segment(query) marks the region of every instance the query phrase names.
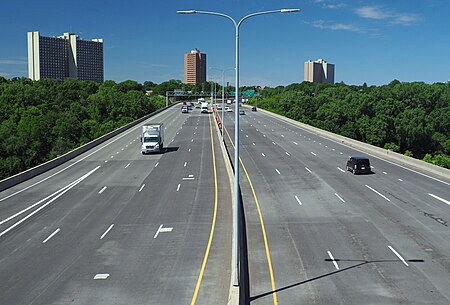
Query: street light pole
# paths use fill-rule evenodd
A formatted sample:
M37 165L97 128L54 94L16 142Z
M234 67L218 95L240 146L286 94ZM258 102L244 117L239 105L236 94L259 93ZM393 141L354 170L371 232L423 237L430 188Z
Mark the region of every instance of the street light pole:
M235 68L222 69L211 67L209 68L212 69L217 70L222 72L222 104L221 115L222 133L222 143L224 140L224 101L225 93L224 95L225 83L224 78L225 72L230 70L234 70Z
M232 259L233 277L232 275L233 286L239 286L239 234L238 229L239 219L240 201L239 178L239 101L239 28L243 21L251 17L267 14L278 13L288 13L299 12L301 9L282 9L278 10L274 10L252 13L242 18L238 23L231 17L225 14L214 12L192 10L184 11L177 11L178 14L204 14L224 17L232 21L235 27L235 87L236 85L235 94L235 137L234 141L235 145L234 164L235 173L234 186L233 224L233 255Z

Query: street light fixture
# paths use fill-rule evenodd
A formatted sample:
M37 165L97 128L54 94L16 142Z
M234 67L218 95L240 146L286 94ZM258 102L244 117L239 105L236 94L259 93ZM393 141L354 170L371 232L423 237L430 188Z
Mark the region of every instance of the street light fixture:
M233 22L235 29L235 84L236 88L235 93L235 137L234 141L235 143L234 166L235 171L234 188L233 222L233 260L232 264L233 270L233 286L239 286L239 250L238 246L239 242L238 226L240 203L239 180L239 30L243 21L251 17L268 14L277 13L290 13L299 12L301 9L280 9L270 11L256 12L245 16L237 23L234 18L223 13L204 11L191 10L177 11L178 14L202 14L213 15L227 18Z

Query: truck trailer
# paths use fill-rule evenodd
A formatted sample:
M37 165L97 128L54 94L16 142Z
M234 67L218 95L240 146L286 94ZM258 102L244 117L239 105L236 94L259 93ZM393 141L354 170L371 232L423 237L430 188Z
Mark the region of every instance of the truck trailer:
M209 113L208 108L208 103L206 102L202 102L201 105L201 113Z
M164 128L163 123L155 123L151 124L146 124L142 126L141 139L141 150L142 154L154 153L158 152L162 152L164 139Z

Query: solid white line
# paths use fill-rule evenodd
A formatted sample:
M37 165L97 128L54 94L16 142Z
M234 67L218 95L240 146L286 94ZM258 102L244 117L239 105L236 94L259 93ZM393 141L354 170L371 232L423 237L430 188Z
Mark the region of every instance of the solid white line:
M177 187L177 193L179 190L181 185L179 183Z
M163 224L161 224L154 236L154 238L155 240L158 235L163 226Z
M187 163L188 162L184 162L184 167L186 167Z
M313 152L311 152L312 155L316 156L318 155Z
M339 270L339 267L336 261L330 251L327 251L328 254L334 265L337 270Z
M390 202L390 199L383 195L382 194L371 187L367 185L365 185L365 186L380 196L386 200Z
M64 194L69 190L85 179L93 173L99 168L102 166L98 166L86 174L76 180L63 190L59 192L59 194L54 197L49 201L38 208L34 211L23 218L16 223L0 233L0 237L2 236L31 217L60 197ZM9 220L13 218L27 210L31 208L31 207L26 208L28 209L23 210L20 212L8 218L8 220ZM52 196L47 197L48 198ZM33 205L34 206L37 204Z
M60 228L57 228L52 234L45 239L42 243L45 243L49 240L60 231Z
M105 186L97 193L100 194L101 194L106 190L107 186Z
M261 153L263 157L267 156L263 153Z
M291 155L287 152L284 153L289 156Z
M277 169L274 170L280 175L280 171Z
M128 163L125 167L125 169L129 167L130 165L130 163Z
M345 200L340 197L336 192L335 194L344 204L345 202Z
M434 197L434 198L443 202L449 205L450 205L450 201L444 199L438 196L431 193L428 193L429 196Z
M407 266L409 266L408 264L400 254L394 249L390 246L387 247Z
M295 198L299 204L300 205L302 205L302 203L298 197L299 196L295 196Z
M101 235L100 239L103 239L109 231L113 228L114 224L111 224L107 230Z
M139 192L141 192L145 186L145 184L144 184L140 187Z
M313 173L312 172L309 168L305 167L305 168L309 173Z
M71 186L75 181L74 181L57 191L32 205L26 208L7 218L1 221L0 220L0 225L7 222L12 219L31 209L37 205L38 205L50 198L65 190L67 188ZM77 178L76 182L78 180Z
M186 177L182 178L182 180L195 180L195 178L193 177Z
M159 164L159 162L157 162L154 167L156 168Z
M337 167L338 171L339 169L340 171L345 173L345 171L339 167Z

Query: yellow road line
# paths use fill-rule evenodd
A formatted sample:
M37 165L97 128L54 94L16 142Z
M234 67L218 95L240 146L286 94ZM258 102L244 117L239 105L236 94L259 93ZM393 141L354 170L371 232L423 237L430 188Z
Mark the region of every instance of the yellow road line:
M210 250L214 234L215 227L217 215L218 203L218 188L217 179L216 162L214 148L214 140L212 132L211 116L209 116L210 130L211 143L212 149L213 169L214 175L215 197L214 202L214 212L209 239L202 264L200 272L194 292L194 294L192 298L191 305L194 305L196 302L199 290L203 276L206 266Z
M271 282L272 289L272 293L274 305L278 305L278 303L276 291L276 287L274 277L270 252L264 223L259 203L251 180L245 166L240 157L239 156L239 160L248 180L250 187L251 188L260 219L261 227L262 232L264 241L265 249L268 265ZM231 143L234 149L235 147L226 127L224 128Z

